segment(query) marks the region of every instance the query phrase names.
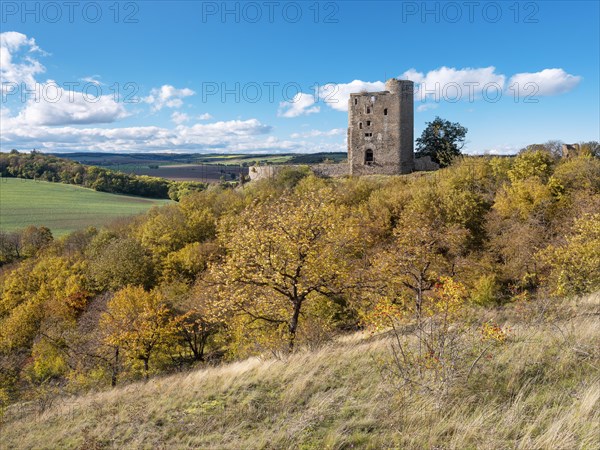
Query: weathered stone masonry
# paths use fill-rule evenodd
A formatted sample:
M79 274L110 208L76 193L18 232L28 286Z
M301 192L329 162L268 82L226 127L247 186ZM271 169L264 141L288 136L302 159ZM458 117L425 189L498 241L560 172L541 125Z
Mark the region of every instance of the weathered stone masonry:
M378 92L363 92L350 95L348 110L348 158L351 175L385 174L390 175L411 173L414 169L414 82L405 80L390 79L386 83L386 91Z

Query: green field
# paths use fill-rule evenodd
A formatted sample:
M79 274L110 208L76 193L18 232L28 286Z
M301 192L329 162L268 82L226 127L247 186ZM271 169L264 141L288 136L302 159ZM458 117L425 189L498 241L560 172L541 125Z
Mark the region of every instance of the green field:
M141 213L156 205L162 205L170 202L170 200L159 200L105 193L70 185L13 178L0 178L0 230L11 231L23 228L29 225L48 226L56 237L90 225L99 226L106 224L117 218Z

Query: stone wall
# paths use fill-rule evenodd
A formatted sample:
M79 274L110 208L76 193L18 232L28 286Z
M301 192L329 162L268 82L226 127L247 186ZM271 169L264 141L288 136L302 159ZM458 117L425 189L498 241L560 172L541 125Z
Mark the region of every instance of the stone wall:
M350 165L347 163L320 163L322 164L302 165L277 165L255 166L249 168L249 176L251 181L273 178L282 170L289 168L299 169L303 167L309 167L317 176L324 177L341 177L350 175ZM439 169L439 165L431 160L429 156L414 159L414 171L433 171ZM372 174L380 174L380 172L373 170ZM367 171L365 174L369 174Z
M295 169L299 169L303 167L309 167L317 176L326 177L341 177L349 174L349 165L346 163L321 163L323 164L303 165L277 165L253 166L249 168L249 173L250 181L254 181L262 179L267 179L275 177L280 171L290 168Z
M563 144L562 147L562 157L567 158L574 157L578 155L580 151L580 145L576 143L577 144Z
M349 163L334 163L328 164L322 163L324 164L317 164L309 166L312 171L318 176L325 177L339 177L349 175L350 171Z
M249 175L250 181L254 181L267 178L272 178L281 170L285 167L289 167L290 166L272 165L267 165L265 166L253 166L249 168Z

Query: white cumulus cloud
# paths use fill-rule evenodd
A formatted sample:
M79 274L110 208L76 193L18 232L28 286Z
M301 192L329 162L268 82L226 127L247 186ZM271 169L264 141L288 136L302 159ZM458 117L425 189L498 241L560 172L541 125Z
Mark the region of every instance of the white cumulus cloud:
M7 92L8 84L31 86L35 85L35 75L45 72L45 67L36 59L31 54L37 53L45 54L37 45L34 38L29 38L25 35L18 32L11 31L0 33L0 80L2 83L2 93ZM14 57L22 52L26 52L17 62Z
M150 104L153 110L156 111L161 110L163 107L176 108L183 106L183 98L191 96L195 94L195 92L188 88L178 89L171 85L164 85L159 88L154 88L150 91L150 95L142 99L144 102Z
M530 95L537 96L549 96L562 94L573 90L580 82L582 77L569 74L561 68L552 68L533 73L519 73L512 76L508 84L509 88L514 92L518 92L519 96L526 96Z
M171 114L171 121L178 125L189 121L190 119L189 115L187 114L176 111Z
M467 68L457 69L443 66L425 73L419 72L413 68L406 71L399 78L406 79L415 82L415 101L424 101L428 98L438 102L448 100L462 100L473 101L481 96L482 90L491 87L496 87L503 91L506 79L504 75L496 73L496 69L492 66L481 68Z
M180 112L175 110L171 115L171 121L178 125L189 122L192 120L199 120L204 121L212 119L213 117L210 113L205 113L195 116L190 116L189 114Z
M348 111L348 102L351 93L356 93L364 91L371 92L376 92L385 90L385 83L380 81L370 82L358 80L355 80L349 83L326 84L319 88L318 97L332 108L339 111Z
M91 94L87 95L77 91L64 89L50 79L47 83L36 83L34 89L35 94L30 95L25 105L16 116L7 119L12 126L53 126L79 124L112 123L129 115L123 106L115 101L112 95L103 95L95 96Z
M289 136L294 139L301 138L324 137L328 137L341 135L346 133L346 129L339 128L335 128L330 130L325 131L317 130L312 130L307 132L299 133L294 133Z
M314 95L300 92L298 92L291 101L280 102L279 107L278 116L288 118L294 118L303 115L307 115L320 112L320 106L314 106L316 102Z
M128 116L124 107L115 101L111 95L101 95L101 90L84 94L71 88L67 90L54 81L38 82L35 76L45 72L45 67L32 55L37 54L46 55L37 45L35 39L14 31L0 33L0 76L2 83L3 100L16 101L26 99L14 116L10 116L3 104L3 122L8 123L13 127L26 126L55 126L77 124L110 123ZM94 76L95 85L100 86Z
M157 126L108 128L64 126L60 127L34 125L22 123L15 127L14 118L0 122L1 141L0 146L3 151L13 148L23 149L38 148L47 151L63 150L78 151L119 151L123 152L158 151L248 151L261 148L267 151L290 151L300 148L297 143L289 141L280 141L268 135L273 128L256 119L224 121L190 126L180 125L172 129Z
M562 69L546 69L533 73L519 73L512 76L507 83L508 76L498 72L494 66L457 68L444 66L425 72L421 72L413 68L407 70L398 77L399 79L410 80L415 83L415 102L421 103L417 106L417 111L421 112L437 108L440 103L455 103L459 101L473 102L482 99L486 96L495 97L500 93L510 89L519 89L519 95L531 95L535 91L534 95L545 96L562 94L573 90L580 82L582 77L569 74ZM318 89L318 98L336 111L348 111L348 100L351 93L385 91L385 85L383 81L370 81L355 80L349 83L327 84Z

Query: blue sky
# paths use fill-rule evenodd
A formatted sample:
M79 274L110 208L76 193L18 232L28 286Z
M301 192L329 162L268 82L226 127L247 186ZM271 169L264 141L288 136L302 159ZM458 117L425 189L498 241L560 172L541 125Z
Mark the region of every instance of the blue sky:
M346 151L346 102L350 91L381 90L386 77L412 78L419 90L415 98L415 136L419 136L426 123L438 116L467 126L467 153L513 153L527 144L557 139L569 142L600 139L600 2L395 2L195 2L13 2L2 2L0 72L3 87L0 149L64 151L289 152Z

